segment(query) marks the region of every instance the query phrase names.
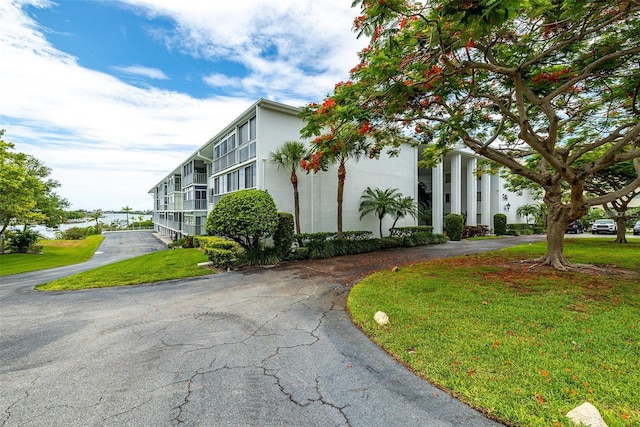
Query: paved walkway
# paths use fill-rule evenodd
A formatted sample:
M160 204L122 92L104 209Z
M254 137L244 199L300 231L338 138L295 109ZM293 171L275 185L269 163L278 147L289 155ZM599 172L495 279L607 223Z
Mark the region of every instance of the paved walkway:
M349 285L369 271L428 258L475 252L523 242L528 238L511 238L492 241L462 242L335 259L285 264L279 268L249 270L158 284L71 292L41 293L32 290L32 286L64 272L0 277L0 426L88 426L181 426L488 426L497 424L412 374L367 339L350 321L344 307ZM89 265L131 256L133 252L157 250L151 242L135 249L136 243L154 235L124 233L120 236L109 235Z

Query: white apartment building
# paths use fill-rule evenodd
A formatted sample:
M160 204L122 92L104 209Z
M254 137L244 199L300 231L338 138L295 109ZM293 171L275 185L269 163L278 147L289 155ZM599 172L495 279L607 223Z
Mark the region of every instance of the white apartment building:
M206 234L204 227L208 213L223 195L242 189L253 188L268 190L280 211L293 213L293 194L289 173L279 169L268 161L269 153L275 150L287 140L305 141L299 135L304 123L298 116L298 108L267 100L260 99L203 145L148 191L154 198L153 217L154 227L161 235L172 238ZM434 232L442 233L442 217L449 213L466 213L468 225L492 225L493 215L498 212L506 214L509 222L523 222L516 214L517 207L533 201L528 194L522 196L504 191L499 177L487 175L479 180L473 173L476 167L477 155L461 151L448 155L444 162L432 170L419 169L417 165L420 148L407 145L403 147L398 157L389 158L382 154L379 160L366 159L348 162L343 205L343 230L369 230L377 234L378 220L372 213L360 221L358 209L361 195L367 187L396 188L405 196L410 196L415 200L428 198L432 206ZM311 173L299 172L300 220L302 232L336 231L337 215L337 169L333 167L326 172ZM396 226L418 225L414 218L403 218ZM385 228L390 227L394 218L386 218Z

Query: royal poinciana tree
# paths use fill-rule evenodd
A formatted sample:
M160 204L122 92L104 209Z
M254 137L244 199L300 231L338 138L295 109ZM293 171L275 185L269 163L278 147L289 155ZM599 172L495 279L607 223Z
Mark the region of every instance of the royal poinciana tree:
M563 256L563 234L568 223L583 216L591 206L609 203L631 192L640 185L640 177L611 193L589 197L585 191L585 184L601 171L620 162L634 161L635 171L639 171L640 112L638 97L640 89L640 2L631 0L609 1L583 0L432 0L421 3L411 0L355 0L354 5L362 10L354 25L359 34L370 38L370 45L360 53L361 61L351 72L350 81L339 84L321 106L308 106L307 129L321 132L329 123L333 132L343 124L359 125L365 135L409 137L427 146L426 158L441 158L451 146L466 146L478 154L536 183L543 189L548 218L547 254L539 261L562 269L571 265ZM541 156L536 168L526 168L522 161L535 153ZM602 156L590 162L580 161L594 150L602 150ZM327 132L325 141L332 141L332 132ZM570 190L564 198L563 185Z
M363 132L352 125L341 124L341 126L335 126L330 122L331 114L334 105L332 100L320 106L314 104L303 109L301 115L310 120L310 116L322 115L329 126L328 133L315 138L312 142L308 155L301 161L301 165L304 170L315 173L328 170L329 166L337 164L337 239L343 239L343 220L342 209L344 198L344 186L347 174L346 164L350 160L357 161L366 156L375 157L377 152L366 137L366 132ZM303 137L309 137L319 132L316 127L307 125L301 132Z
M605 196L627 186L629 182L636 180L639 174L631 161L619 163L597 173L592 179L587 182L585 187L588 193L598 196ZM626 236L626 226L627 222L635 218L640 217L640 209L630 209L629 206L632 200L640 194L640 185L631 192L605 204L603 206L608 215L616 221L617 227L616 243L627 243Z

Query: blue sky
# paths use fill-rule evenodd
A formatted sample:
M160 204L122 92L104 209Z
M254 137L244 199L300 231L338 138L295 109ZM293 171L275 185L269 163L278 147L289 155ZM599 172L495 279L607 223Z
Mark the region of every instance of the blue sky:
M358 10L350 8L351 0L253 0L217 1L133 0L85 1L11 0L0 3L0 59L0 128L7 129L3 140L15 143L16 150L34 155L52 169L52 177L63 185L58 192L79 209L118 209L127 205L137 209L151 209L153 200L146 192L180 162L259 98L265 98L297 106L321 100L337 82L348 78L348 71L358 62L357 53L367 42L356 38L350 27Z

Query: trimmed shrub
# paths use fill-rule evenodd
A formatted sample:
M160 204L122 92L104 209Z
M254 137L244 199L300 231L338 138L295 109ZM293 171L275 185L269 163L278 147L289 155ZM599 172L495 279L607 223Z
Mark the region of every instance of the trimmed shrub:
M507 216L504 214L499 213L494 215L494 233L499 236L502 235L506 235L507 233Z
M445 243L449 241L448 237L442 234L431 234L429 237L427 244L441 244Z
M295 234L294 222L294 218L292 214L283 212L278 212L278 225L273 236L273 240L278 256L281 260L285 260L289 258L291 253Z
M453 241L458 241L462 238L464 219L462 215L456 214L447 214L444 219L444 226L446 234L449 239Z
M463 239L472 237L481 236L485 236L489 234L489 227L488 227L484 225L480 225L476 226L464 226L463 231L462 237Z
M388 236L380 239L379 238L380 244L380 249L387 249L391 248L402 247L404 244L404 240L405 238L397 236Z
M424 232L433 233L433 226L408 226L406 227L398 227L390 229L390 236L407 237L419 232Z
M278 212L272 197L265 191L254 189L246 189L227 194L220 200L208 215L205 226L208 234L213 235L218 235L230 238L239 244L246 250L260 250L260 240L272 236L278 225Z
M229 268L239 257L243 251L238 243L220 237L210 236L195 236L193 241L203 249L205 254L216 268Z
M266 265L274 265L280 263L280 258L278 257L277 248L273 247L260 247L258 248L252 248L241 253L238 258L238 263L242 265L249 265L253 266Z

